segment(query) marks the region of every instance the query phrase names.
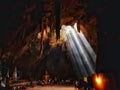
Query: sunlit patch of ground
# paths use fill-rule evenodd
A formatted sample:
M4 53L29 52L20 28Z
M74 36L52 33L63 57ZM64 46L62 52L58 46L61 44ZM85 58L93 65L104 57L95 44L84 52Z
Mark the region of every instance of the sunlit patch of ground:
M25 90L76 90L75 87L65 86L36 86L34 87L28 88Z

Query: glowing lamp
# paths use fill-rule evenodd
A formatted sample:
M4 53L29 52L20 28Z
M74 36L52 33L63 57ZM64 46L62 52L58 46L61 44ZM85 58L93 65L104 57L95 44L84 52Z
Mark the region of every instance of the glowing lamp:
M102 82L101 78L99 77L100 76L96 77L96 83L100 85Z

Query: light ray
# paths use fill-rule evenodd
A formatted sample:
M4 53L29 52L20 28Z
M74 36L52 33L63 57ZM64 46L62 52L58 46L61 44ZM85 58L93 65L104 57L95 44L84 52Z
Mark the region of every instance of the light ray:
M92 48L85 37L81 31L80 34L77 30L77 23L74 23L76 24L72 27L73 26L62 26L62 29L66 37L66 44L68 49L70 53L72 58L73 58L73 59L72 63L73 62L75 67L77 70L77 71L81 72L83 76L88 76L95 73L95 64L94 66L96 59L96 55L93 50ZM93 65L92 61L93 59L94 63Z

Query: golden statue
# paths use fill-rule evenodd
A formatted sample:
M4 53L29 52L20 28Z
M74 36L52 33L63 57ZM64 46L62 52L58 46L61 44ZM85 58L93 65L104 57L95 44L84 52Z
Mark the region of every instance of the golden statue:
M50 76L47 70L45 70L45 75L43 77L44 80L47 81L50 79Z

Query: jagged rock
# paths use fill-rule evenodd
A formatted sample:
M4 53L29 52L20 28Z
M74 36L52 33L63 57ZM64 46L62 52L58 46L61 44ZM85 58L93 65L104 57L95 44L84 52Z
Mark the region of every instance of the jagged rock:
M6 49L6 53L9 52L11 52L14 57L15 61L15 63L20 70L23 70L25 77L29 76L29 74L35 76L33 75L34 71L36 73L36 77L41 78L46 67L51 74L53 76L66 77L64 78L75 76L75 73L73 74L74 71L71 64L68 59L69 58L66 59L67 56L65 52L64 45L60 43L64 43L64 41L62 40L58 41L56 40L55 31L55 5L54 7L55 2L52 0L43 0L43 8L42 10L42 6L39 6L39 4L33 1L35 3L29 5L29 2L28 4L22 11L21 15L22 21L21 19L22 24L17 27L15 34L12 40L9 45ZM79 22L80 20L80 27L85 35L87 39L95 50L97 53L97 36L96 27L96 21L95 17L90 17L88 22L88 18L83 17L86 16L86 3L81 4L80 2L79 5L77 0L72 0L69 4L64 0L61 1L59 0L62 6L60 9L60 25L66 24L71 25L71 23L73 23L77 21ZM42 25L40 23L41 18L40 20L39 13L43 18L42 17L43 20ZM50 30L46 29L47 26L51 27L50 28ZM42 29L40 32L41 25L42 27ZM48 18L52 17L52 19L50 19ZM39 34L39 39L38 36L38 32ZM26 71L26 75L25 73Z

